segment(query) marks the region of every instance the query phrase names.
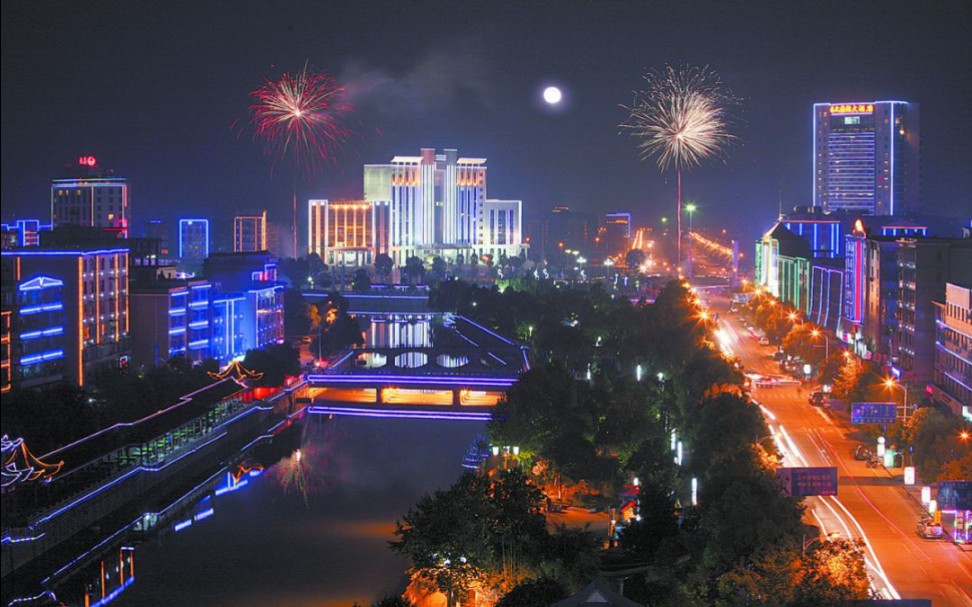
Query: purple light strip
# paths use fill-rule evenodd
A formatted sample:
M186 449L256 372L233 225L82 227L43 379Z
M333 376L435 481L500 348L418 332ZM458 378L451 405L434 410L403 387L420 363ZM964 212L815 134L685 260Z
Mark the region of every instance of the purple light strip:
M420 419L443 420L479 421L487 421L493 418L490 412L442 412L418 410L381 410L345 407L309 406L307 410L308 414L339 415L361 417L395 419Z
M377 375L309 375L305 378L310 383L341 384L358 383L391 383L403 385L427 385L434 384L460 387L467 386L512 386L517 380L516 378L502 377L491 378L487 377L450 377L432 376L424 377L393 375Z

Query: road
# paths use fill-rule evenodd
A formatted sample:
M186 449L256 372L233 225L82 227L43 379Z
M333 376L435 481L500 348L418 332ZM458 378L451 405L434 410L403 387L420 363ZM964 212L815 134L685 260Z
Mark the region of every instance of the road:
M837 466L839 477L837 497L808 497L805 522L819 526L823 534L838 532L845 538L862 539L873 585L884 598L930 598L934 607L969 607L972 603L972 554L947 541L921 539L916 532L916 525L923 512L921 506L904 488L900 469L871 468L853 458L853 450L865 438L836 414L808 405L809 385L788 385L754 389L753 397L761 406L782 453L784 466ZM720 344L741 359L746 369L763 374L779 374L778 364L770 358L774 347L760 346L747 332L738 317L729 314L727 299L713 298L711 311L719 314Z

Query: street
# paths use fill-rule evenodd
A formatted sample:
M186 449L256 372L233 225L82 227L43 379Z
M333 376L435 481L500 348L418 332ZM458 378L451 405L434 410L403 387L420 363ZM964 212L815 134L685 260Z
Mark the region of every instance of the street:
M935 607L967 607L972 604L972 554L946 540L924 540L916 534L916 525L923 512L920 503L904 489L901 469L870 468L853 458L853 451L864 439L847 421L829 410L810 406L807 398L816 385L805 384L754 388L752 395L759 404L784 456L783 466L837 466L839 479L837 497L807 497L804 522L820 527L822 535L836 532L846 539L860 539L865 543L866 559L874 588L885 598L931 598ZM770 356L776 346L761 346L749 335L739 317L729 313L729 301L723 298L712 298L712 311L720 315L721 345L739 358L748 372L779 375L779 366Z

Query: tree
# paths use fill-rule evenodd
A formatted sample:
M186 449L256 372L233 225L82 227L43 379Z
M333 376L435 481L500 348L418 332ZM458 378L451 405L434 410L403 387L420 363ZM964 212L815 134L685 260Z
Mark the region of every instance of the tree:
M403 271L404 275L408 278L410 283L414 285L423 281L425 274L425 269L423 261L419 258L415 256L407 257Z
M432 273L434 274L437 281L441 281L446 279L447 275L448 266L445 260L439 256L435 256L432 261Z
M809 323L803 323L793 327L785 336L782 341L782 347L785 353L791 356L798 356L806 362L815 365L822 363L826 355L825 340L829 338L821 334L821 329Z
M423 497L396 525L395 535L400 539L391 542L392 549L407 559L412 581L428 591L437 590L446 594L448 604L452 605L475 585L483 584L488 577L511 580L510 588L523 579L521 564L532 562L536 549L546 538L545 522L540 510L543 495L517 470L509 470L492 479L470 472L463 474L451 488Z
M629 270L639 272L641 267L646 261L646 254L640 249L632 249L626 253L625 258L626 265Z
M278 272L289 281L292 288L299 289L303 289L307 287L310 274L310 266L306 258L282 258L278 264Z
M392 258L387 253L379 253L375 258L374 262L376 275L382 278L383 282L388 282L393 270L394 262Z
M276 387L284 384L287 376L296 376L300 374L299 351L287 344L270 344L261 349L247 350L243 363L244 368L264 374L258 382L259 385Z
M305 335L316 328L315 319L317 315L316 311L299 290L291 287L284 290L284 326L286 335Z
M371 280L367 270L364 268L359 268L355 270L352 281L352 289L357 292L363 292L368 291L371 287Z
M548 607L556 602L567 598L567 592L561 583L552 578L540 578L526 581L516 586L496 603L496 607Z

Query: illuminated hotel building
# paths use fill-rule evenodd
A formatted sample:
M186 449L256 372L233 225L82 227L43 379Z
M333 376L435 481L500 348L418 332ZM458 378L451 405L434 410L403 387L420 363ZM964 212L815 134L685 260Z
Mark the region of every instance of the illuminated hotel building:
M194 218L179 219L179 242L178 257L184 261L191 262L201 262L209 256L210 248L210 227L208 219Z
M123 238L129 237L130 211L130 193L126 178L111 176L110 172L102 172L97 169L97 163L93 157L88 156L78 159L78 170L85 176L74 178L53 180L51 187L51 223L54 228L64 225L75 225L96 227L116 232Z
M455 149L445 149L441 155L431 148L423 148L419 156L396 156L387 164L364 165L364 199L373 205L373 213L387 213L387 233L388 253L399 266L410 256L440 256L449 261L488 254L498 257L520 255L526 248L522 245L521 220L518 201L488 201L486 197L486 159L460 157Z
M2 251L4 273L22 286L39 277L45 277L38 285L37 293L42 293L59 283L60 301L30 303L18 310L20 316L63 311L65 320L63 331L63 355L65 376L72 382L83 386L88 373L127 364L129 335L128 248L91 246L60 248L37 247ZM60 359L57 347L46 351L30 354L43 362Z
M876 101L848 103L816 103L813 108L814 150L813 205L829 212L840 210L872 215L899 215L908 210L917 210L920 201L919 148L919 104L900 101Z
M277 280L276 262L271 256L265 253L237 253L213 254L205 261L205 275L213 284L218 284L222 295L215 300L214 312L222 316L222 321L214 323L217 343L221 334L224 339L222 356L230 356L233 351L245 353L248 349L257 349L269 344L282 343L284 336L284 285Z
M363 266L373 264L375 257L380 253L388 253L389 247L388 205L377 202L359 201L332 201L324 200L309 200L308 232L309 252L318 254L327 265Z
M267 251L267 212L265 211L249 214L243 214L235 216L233 222L233 251L239 253Z

